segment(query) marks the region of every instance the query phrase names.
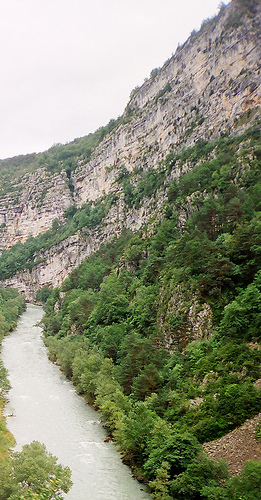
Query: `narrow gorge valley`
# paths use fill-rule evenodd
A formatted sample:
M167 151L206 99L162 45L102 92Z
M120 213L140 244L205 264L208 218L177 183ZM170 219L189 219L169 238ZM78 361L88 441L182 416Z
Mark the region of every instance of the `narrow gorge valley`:
M161 68L155 68L141 86L133 89L123 114L95 132L66 144L57 144L43 153L23 155L0 161L0 320L1 336L13 329L26 301L43 306L42 329L50 360L57 364L87 403L98 411L108 436L121 452L122 460L155 500L260 500L261 480L261 131L261 0L233 0L226 6L221 3L219 14L203 23ZM6 494L1 500L57 498L40 496L14 496ZM3 404L8 391L2 388ZM3 388L6 376L3 369Z

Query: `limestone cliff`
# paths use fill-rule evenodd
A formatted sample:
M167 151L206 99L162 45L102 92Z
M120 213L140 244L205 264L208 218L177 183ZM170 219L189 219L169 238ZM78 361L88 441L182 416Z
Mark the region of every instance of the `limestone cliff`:
M0 229L1 233L0 250L10 247L19 241L23 242L30 236L36 236L50 228L55 218L62 219L64 212L73 202L70 190L66 181L66 175L64 171L59 175L50 175L44 168L36 170L33 174L27 174L21 179L16 179L9 187L8 191L0 200Z
M217 17L204 23L200 31L192 34L188 40L162 68L154 71L141 87L133 92L118 126L108 134L93 152L88 162L79 157L74 158L78 167L70 174L61 168L60 172L52 173L44 166L36 168L31 165L26 174L16 178L6 187L0 201L1 249L7 248L19 241L25 241L30 235L36 236L48 229L56 218L63 222L64 211L74 204L78 207L87 202L94 202L113 192L118 196L115 204L111 207L99 229L77 232L58 245L40 254L37 259L40 263L30 272L21 273L4 283L14 285L26 293L27 298L31 299L34 291L45 284L60 285L69 272L102 243L120 232L123 226L137 230L153 216L160 217L160 209L164 201L164 192L158 192L156 199L145 199L143 205L135 209L126 205L122 188L117 181L122 166L132 174L132 183L138 182L136 174L151 167L156 168L169 152L192 146L200 139L211 140L221 134L239 134L260 118L261 90L260 79L261 63L261 4L257 2L254 12L243 12L239 17L238 2L234 0L227 7L222 9ZM173 176L182 174L177 167ZM181 209L180 217L181 225L183 214Z
M138 90L127 105L124 116L129 119L129 123L121 125L113 134L108 136L96 150L91 161L77 169L74 177L75 189L75 198L78 204L99 198L102 192L107 193L112 189L117 167L123 164L129 170L144 168L157 165L171 150L193 145L199 138L212 139L222 132L239 133L244 127L249 126L249 122L245 123L242 114L251 109L253 120L260 116L261 92L260 80L261 42L261 6L254 18L246 16L237 29L229 28L228 21L234 10L234 5L230 4L228 8L221 12L218 20L206 23L199 32L192 35L188 40L165 65Z

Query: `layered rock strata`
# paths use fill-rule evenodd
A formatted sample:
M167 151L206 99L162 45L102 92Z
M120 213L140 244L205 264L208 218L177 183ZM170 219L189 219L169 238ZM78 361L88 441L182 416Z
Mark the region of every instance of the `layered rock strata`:
M90 161L85 164L76 158L78 166L71 178L73 189L69 189L68 180L65 171L52 175L43 167L15 181L0 200L0 223L1 237L0 250L6 248L19 241L25 241L30 235L35 236L49 229L55 219L63 220L64 211L74 203L79 207L86 202L94 202L110 192L120 194L121 190L116 180L122 165L130 172L144 170L158 165L170 151L178 151L193 144L200 139L212 140L220 134L240 134L260 117L261 91L260 79L261 73L261 3L257 4L255 15L243 15L235 26L233 19L237 19L237 2L233 0L216 18L204 23L199 33L193 33L188 40L160 70L153 71L150 78L139 89L134 91L126 108L119 126L105 138L92 154ZM124 203L124 197L122 193L119 200L109 214L99 230L75 235L43 254L40 262L32 272L22 273L4 283L15 285L31 297L33 291L45 284L59 285L72 269L113 234L118 234L123 226L137 230L160 210L162 202L145 201L143 207L137 210L129 210ZM182 174L177 167L175 175Z

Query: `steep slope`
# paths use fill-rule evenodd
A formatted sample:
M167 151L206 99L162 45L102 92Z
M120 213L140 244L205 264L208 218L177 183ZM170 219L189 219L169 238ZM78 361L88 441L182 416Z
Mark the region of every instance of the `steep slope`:
M240 133L248 126L251 118L260 116L261 93L260 86L260 47L261 35L260 31L261 15L260 5L254 17L245 15L236 29L229 23L238 7L233 3L221 12L218 18L204 24L200 32L193 35L160 70L152 72L151 78L137 91L128 104L124 116L130 121L126 125L122 125L102 142L95 152L94 157L87 166L82 166L76 173L74 178L76 199L78 203L99 197L102 191L109 193L115 179L115 167L125 165L128 171L146 168L150 166L156 167L159 161L165 158L166 154L171 151L194 145L198 139L214 140L221 132L230 133Z
M19 241L23 242L30 236L36 236L50 228L55 218L62 219L65 211L73 202L70 190L67 183L66 173L50 176L45 169L37 169L34 173L26 175L19 179L14 180L9 188L9 192L4 195L0 201L0 225L2 233L1 238L1 249L8 248Z
M31 299L35 290L44 285L59 285L71 270L103 242L120 233L123 227L137 231L159 211L159 217L166 199L164 190L174 177L179 177L193 166L188 164L180 168L176 165L168 175L163 174L160 181L160 169L165 169L167 154L178 152L203 140L212 141L220 135L241 134L260 118L261 88L260 84L261 36L260 30L261 18L260 2L254 2L254 7L246 9L243 2L235 0L222 9L217 17L204 23L199 33L193 33L189 39L161 69L153 70L150 77L139 89L135 89L122 117L91 138L76 141L63 147L59 145L44 154L25 157L25 168L28 173L23 176L23 168L19 168L19 161L14 161L13 176L9 182L3 177L0 217L1 247L5 249L18 242L25 242L29 236L36 237L57 223L61 225L66 222L65 211L75 205L79 208L85 203L105 203L108 196L114 196L111 206L106 212L99 230L79 229L79 224L69 232L69 238L60 243L52 249L36 251L27 271L6 282L15 285ZM153 189L143 190L143 202L137 208L128 194L155 168L157 197L155 202ZM2 163L2 174L9 164ZM182 226L182 212L178 221Z
M232 475L236 475L240 473L248 460L252 460L261 461L261 447L260 440L257 439L255 435L255 430L261 419L261 413L250 419L249 419L240 427L235 429L225 436L212 442L206 443L203 447L210 457L214 459L224 459L228 463L229 469Z
M49 230L3 251L0 260L0 272L5 284L14 284L30 298L45 301L44 336L50 355L89 403L99 409L103 422L137 477L148 483L156 499L195 500L249 500L261 498L261 464L259 457L261 390L261 138L260 115L260 0L234 0L217 18L204 24L161 70L155 70L140 89L135 89L123 116L95 137L95 146L87 147L94 139L89 137L65 146L58 145L31 164L31 176L41 167L49 179L64 177L69 190L68 207L60 219L54 219ZM258 449L258 453L249 454L247 448L240 464L234 447L229 455L219 453L224 444L241 437L240 427L247 429L251 417L251 441ZM232 473L242 471L235 477L230 477L225 464L211 460L204 454L202 444L206 451L233 461ZM248 458L257 460L243 465Z

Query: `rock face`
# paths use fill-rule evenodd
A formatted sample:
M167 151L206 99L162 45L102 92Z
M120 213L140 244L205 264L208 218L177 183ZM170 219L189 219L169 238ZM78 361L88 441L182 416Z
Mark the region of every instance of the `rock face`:
M98 250L101 244L111 241L115 236L119 236L123 228L129 229L133 231L140 229L143 224L149 222L154 205L154 201L148 200L138 209L133 209L126 212L123 196L119 200L110 210L103 222L103 226L91 231L86 228L80 231L47 250L37 254L37 260L39 263L30 271L26 271L18 273L13 277L0 283L4 286L11 286L18 289L20 293L24 294L28 301L33 302L37 291L46 285L53 287L59 287L71 271L83 262L83 260L94 252ZM158 204L158 208L164 200L159 197Z
M54 219L62 219L64 212L73 202L72 196L66 180L66 176L65 171L58 175L52 176L44 169L39 169L32 174L28 174L10 186L10 192L5 195L0 201L0 221L1 233L0 250L10 247L19 241L23 242L30 236L36 236L50 228Z
M34 302L35 294L42 286L47 285L54 287L60 286L71 270L78 266L85 258L98 249L104 237L102 234L96 234L92 233L84 236L79 233L68 238L58 245L53 246L50 250L46 251L39 255L41 262L30 271L26 271L19 273L12 278L2 282L3 286L11 286L18 289L20 293L24 294L27 301Z
M167 345L169 350L183 349L191 340L205 339L209 339L213 331L212 316L213 316L211 308L207 303L200 303L199 297L194 293L184 289L180 284L172 288L170 284L170 288L163 287L158 305L158 321L159 329L163 332L165 340L165 345Z
M88 200L96 200L102 192L107 193L112 189L117 166L124 165L129 171L150 166L155 166L173 149L191 146L200 138L211 140L222 132L233 131L237 133L250 124L244 121L244 113L251 109L254 117L260 114L261 94L260 78L261 44L261 11L260 6L254 19L245 16L241 24L237 29L229 28L229 20L235 9L233 2L220 15L219 19L206 24L199 33L192 35L187 41L154 77L147 81L131 99L125 111L125 117L130 119L129 123L122 125L112 134L107 136L95 152L94 158L86 165L77 170L74 177L75 187L75 195L78 205Z
M30 235L36 236L50 228L55 219L63 220L65 210L75 203L79 208L83 203L92 202L111 192L118 194L118 201L112 206L100 230L78 233L41 255L41 263L30 272L21 273L4 283L15 286L26 294L30 300L34 291L45 284L60 285L69 272L102 243L126 227L136 230L158 212L160 218L160 208L164 200L159 193L157 201L146 199L142 207L135 210L127 207L116 179L122 166L129 172L145 170L149 167L156 167L170 151L178 151L193 144L200 139L212 140L221 133L239 134L260 117L261 91L260 79L261 73L261 6L259 1L254 13L240 13L237 0L233 0L226 8L222 9L218 17L205 23L198 33L193 33L189 39L161 69L152 72L151 76L132 96L126 108L119 126L104 139L92 154L90 161L85 164L76 158L78 165L70 180L74 188L70 190L66 171L53 175L42 167L15 181L0 199L0 225L1 237L0 250L8 248L18 241L24 242ZM199 323L203 325L205 320L199 317ZM179 175L178 168L175 175Z

